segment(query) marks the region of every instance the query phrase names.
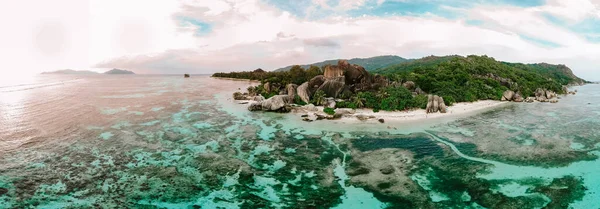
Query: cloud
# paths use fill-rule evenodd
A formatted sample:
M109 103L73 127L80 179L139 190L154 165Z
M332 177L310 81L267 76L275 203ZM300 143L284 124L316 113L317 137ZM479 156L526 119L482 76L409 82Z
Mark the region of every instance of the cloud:
M600 80L600 74L594 66L600 65L599 31L594 27L598 22L598 0L561 1L557 0L533 1L526 4L512 0L499 0L486 3L459 0L439 1L390 0L386 1L370 0L306 0L293 2L261 0L211 0L151 1L133 0L124 2L113 0L84 2L69 0L58 0L78 7L70 9L39 3L45 8L54 8L49 10L36 10L23 15L10 11L26 9L28 1L14 10L15 5L3 5L1 22L12 27L0 41L8 50L2 52L2 57L10 57L16 54L26 58L9 60L10 66L18 67L33 57L37 62L27 67L39 71L63 68L84 69L88 67L123 68L149 73L209 73L223 71L252 70L257 68L272 69L293 64L306 64L328 59L364 57L392 54L410 58L418 58L429 55L472 54L487 54L500 60L518 62L546 62L570 65L577 74L591 80ZM423 11L419 14L393 13L383 14L390 5L415 7L406 11ZM23 18L26 24L12 24L9 19ZM39 31L48 31L37 41L31 41ZM47 39L64 40L62 44L43 41ZM30 35L24 36L12 31Z

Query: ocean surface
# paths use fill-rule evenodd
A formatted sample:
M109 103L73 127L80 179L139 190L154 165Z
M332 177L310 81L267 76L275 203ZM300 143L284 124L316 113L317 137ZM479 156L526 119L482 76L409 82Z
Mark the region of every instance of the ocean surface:
M194 76L186 80L181 76L101 75L86 76L44 75L0 84L0 208L310 208L568 208L599 209L600 203L600 85L576 86L577 95L563 96L559 103L510 103L498 108L461 117L412 122L328 121L303 122L298 115L250 112L230 98L233 92L245 89L254 82L213 79L207 76Z

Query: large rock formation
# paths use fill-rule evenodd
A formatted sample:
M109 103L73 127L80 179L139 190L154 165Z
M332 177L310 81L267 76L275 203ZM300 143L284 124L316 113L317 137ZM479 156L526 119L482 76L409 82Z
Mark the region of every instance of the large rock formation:
M556 99L557 99L557 94L555 92L548 90L540 88L537 88L535 92L535 99L540 102L550 102L555 100ZM552 103L555 103L559 101L557 100L556 101Z
M339 60L337 67L336 65L330 65L325 67L324 71L324 75L323 75L325 79L335 78L344 76L344 70L342 69L342 65L346 66L349 65L346 61Z
M513 97L513 101L516 102L523 102L524 100L524 99L520 92L517 92Z
M269 82L266 82L263 86L264 90L267 92L271 92L271 86Z
M326 80L324 76L323 75L319 75L312 78L312 79L308 81L308 90L309 96L312 96L316 91Z
M310 102L310 93L308 89L308 81L297 87L297 93L300 98L303 102L308 103Z
M293 103L293 98L291 98L287 95L276 95L266 100L259 102L253 103L247 108L251 111L260 111L258 110L266 111L287 112L288 112L292 109L288 106Z
M334 78L328 79L316 90L318 91L320 90L324 92L326 96L336 98L341 93L345 86L345 83L341 76L337 78Z
M428 101L426 111L428 113L434 113L438 112L445 113L447 112L447 106L446 106L444 101L443 98L436 95L428 95Z
M287 95L291 97L290 98L294 99L297 93L297 89L298 85L294 84L288 84L286 87Z
M446 113L447 111L447 106L446 106L443 98L442 97L438 97L438 108L441 114L442 113Z
M512 101L515 94L515 92L510 90L506 90L503 94L502 99L501 97L501 101Z
M415 89L416 86L414 82L412 81L408 81L402 84L406 89L411 90L411 91Z

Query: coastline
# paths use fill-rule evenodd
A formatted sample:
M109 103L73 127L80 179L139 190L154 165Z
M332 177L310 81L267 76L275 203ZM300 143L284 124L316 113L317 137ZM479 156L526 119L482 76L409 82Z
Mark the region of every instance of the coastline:
M400 123L426 121L440 121L437 119L452 119L457 117L470 116L485 111L504 106L511 103L506 101L486 100L479 100L481 101L471 102L456 103L452 106L449 106L447 113L426 113L425 109L416 109L405 111L385 111L373 112L373 109L363 108L358 109L342 108L335 109L336 112L344 114L340 119L334 119L332 120L347 123L380 123L379 120L383 119L385 124L386 122ZM316 106L313 108L309 108L306 106L300 106L293 109L291 113L284 113L298 117L298 121L304 116L313 121L317 121L317 115L327 115L323 112L324 106ZM232 100L236 103L240 104L245 109L253 103L256 102L251 100ZM362 120L358 118L363 118Z
M373 112L372 109L357 109L355 113L342 118L342 120L351 121L360 121L356 116L360 115L373 116L377 119L384 119L385 122L407 122L431 120L442 118L449 118L470 115L502 106L510 103L505 101L485 100L467 103L457 103L449 107L447 113L428 113L423 109L417 109L406 111L385 111Z

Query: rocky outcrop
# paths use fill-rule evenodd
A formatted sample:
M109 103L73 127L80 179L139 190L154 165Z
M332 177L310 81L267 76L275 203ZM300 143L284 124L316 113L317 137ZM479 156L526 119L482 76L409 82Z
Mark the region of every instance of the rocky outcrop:
M476 75L475 77L479 78L490 79L498 81L502 86L504 86L508 88L514 89L518 87L518 84L510 79L508 78L504 78L491 73L489 73L485 75Z
M267 92L271 92L271 86L269 82L267 82L263 85L263 89Z
M308 103L310 102L310 94L308 88L308 82L305 82L296 89L297 94L303 102Z
M312 79L308 81L308 91L310 96L316 92L319 87L326 81L325 77L323 75L319 75L312 78Z
M415 90L415 93L418 95L422 95L426 94L421 88L417 87Z
M436 95L428 95L428 101L426 111L428 113L434 113L438 112L438 111L442 113L446 113L447 109L447 106L446 106L444 101L443 98Z
M345 83L341 77L336 78L332 79L328 79L316 90L318 91L320 90L324 92L326 96L335 98L344 90L345 84Z
M344 70L341 68L350 64L347 63L347 61L340 60L337 66L335 65L330 65L325 67L324 71L324 75L325 79L335 78L344 76ZM346 65L342 66L344 62L346 63L344 64Z
M441 114L442 113L446 113L447 111L447 106L446 106L443 98L442 97L438 97L438 108Z
M416 85L413 81L408 81L402 84L406 89L411 90L411 91L415 89Z
M535 100L539 101L540 102L550 102L554 103L558 102L558 98L556 93L552 91L540 88L537 88L535 92Z
M369 78L369 73L362 67L358 65L348 65L346 61L342 61L338 62L338 64L344 71L345 82L349 85L352 85L360 83Z
M513 97L513 101L516 102L523 102L524 100L524 99L520 92L517 92Z
M533 103L534 102L536 98L534 97L527 97L524 101L527 103Z
M288 112L292 109L289 105L293 103L293 99L291 98L287 95L276 95L266 100L259 102L253 103L247 108L251 111L258 111L260 110L265 111L284 112Z
M286 87L287 95L291 97L290 98L294 99L297 94L296 90L298 86L299 85L293 84L288 84Z
M548 90L546 90L545 93L547 99L552 99L558 96L557 95L555 92Z
M501 97L501 101L512 101L515 94L515 92L510 90L506 90L503 94L502 99Z
M257 95L259 96L255 96L253 99L253 101L260 102L264 101L266 99L261 95Z
M536 98L537 101L538 99L538 102L543 95L545 98L545 90L541 88L539 88L537 89L536 90L534 94Z

